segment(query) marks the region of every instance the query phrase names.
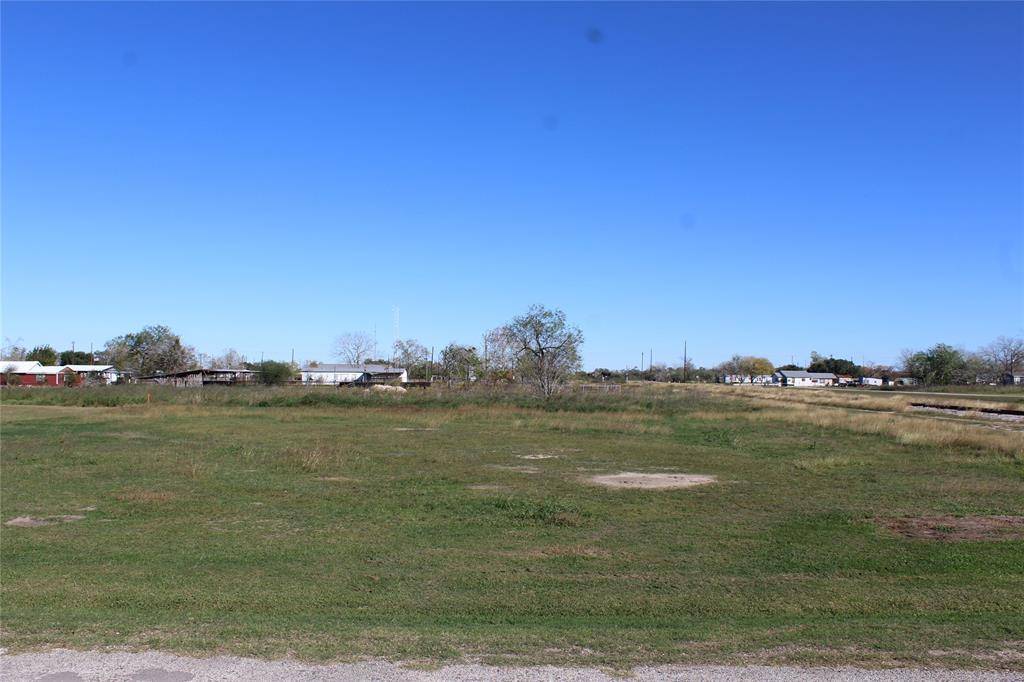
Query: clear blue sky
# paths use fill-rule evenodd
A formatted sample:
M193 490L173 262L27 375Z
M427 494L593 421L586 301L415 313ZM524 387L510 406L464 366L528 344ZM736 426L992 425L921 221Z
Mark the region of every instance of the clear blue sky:
M393 306L401 307L401 334L439 347L452 340L469 343L536 301L562 309L585 331L587 367L636 365L651 347L657 360L678 362L685 337L697 363L711 365L736 352L766 355L778 363L804 359L812 351L881 362L894 360L902 349L943 341L973 348L999 335L1024 335L1023 5L1007 3L771 4L422 4L5 3L2 8L2 334L25 343L84 348L148 324L166 323L202 352L217 353L230 346L253 357L330 360L331 339L343 331L376 329L383 350L393 338Z

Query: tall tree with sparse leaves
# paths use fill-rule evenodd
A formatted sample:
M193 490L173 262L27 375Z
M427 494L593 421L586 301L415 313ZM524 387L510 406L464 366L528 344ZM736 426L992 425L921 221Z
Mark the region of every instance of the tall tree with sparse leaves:
M517 371L524 381L531 385L546 398L551 397L582 365L580 353L583 341L583 334L578 328L567 323L565 313L559 309L552 310L540 305L532 305L524 315L516 317L504 327L504 331L517 355Z

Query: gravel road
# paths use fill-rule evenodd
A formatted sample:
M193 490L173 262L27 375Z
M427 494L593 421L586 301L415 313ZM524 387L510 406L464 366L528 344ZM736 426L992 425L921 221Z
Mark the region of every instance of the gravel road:
M198 682L248 680L296 680L304 682L378 680L388 682L425 681L429 682L510 680L517 682L549 681L590 682L620 682L624 679L590 668L524 667L491 667L475 665L454 665L432 670L416 670L385 662L321 665L309 665L291 661L268 661L233 657L191 658L156 652L130 653L105 653L56 650L51 652L0 656L0 677L7 682L35 681L58 682ZM648 681L680 680L745 682L826 680L836 682L919 682L972 681L987 682L1024 681L1024 673L986 672L955 670L914 670L908 669L866 670L851 668L828 668L696 666L659 666L634 669L633 679Z

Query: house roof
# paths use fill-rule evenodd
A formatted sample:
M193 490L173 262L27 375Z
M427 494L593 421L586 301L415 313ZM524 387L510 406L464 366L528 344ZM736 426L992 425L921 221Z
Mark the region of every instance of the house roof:
M33 372L35 368L42 367L41 363L37 361L24 361L0 360L0 370L13 373L29 373Z
M82 365L73 364L65 366L76 372L101 372L115 369L113 365Z
M32 374L37 374L52 375L59 374L68 369L67 366L41 366L29 370L24 373Z
M390 373L399 374L405 371L405 368L392 367L380 364L321 364L314 367L302 367L301 372L324 373Z
M780 375L787 378L800 378L823 379L835 379L836 375L833 373L810 372L801 370L778 370Z
M230 368L196 368L182 371L159 374L144 375L137 378L142 379L148 379L166 377L178 377L198 373L223 373L246 374L254 374L259 373L255 370Z

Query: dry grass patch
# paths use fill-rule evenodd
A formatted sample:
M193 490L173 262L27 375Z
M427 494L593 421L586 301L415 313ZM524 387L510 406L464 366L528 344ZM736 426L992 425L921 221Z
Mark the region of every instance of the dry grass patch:
M598 431L628 434L671 435L672 430L660 417L635 412L567 413L550 414L537 412L512 420L512 427L520 429L541 429L572 433L587 431Z
M581 545L556 545L517 551L501 552L497 554L504 557L528 559L543 559L563 557L594 558L610 558L612 553L604 549Z
M1004 515L956 517L947 515L930 517L879 518L875 521L905 538L945 541L991 541L1024 539L1024 516L1016 516Z
M285 462L306 472L319 472L329 465L337 463L340 453L333 447L322 441L318 440L309 446L288 448L283 453Z
M129 489L113 495L115 499L122 502L141 503L157 503L170 501L176 497L175 493L167 491L156 491L136 489Z
M824 456L822 457L806 457L794 461L792 466L810 472L820 472L840 468L864 466L869 465L866 460L845 456Z
M691 414L696 419L721 421L736 420L801 423L829 429L842 429L856 432L886 435L905 445L921 444L944 447L966 446L986 449L1006 454L1018 459L1024 457L1024 432L1007 430L944 419L914 416L906 414L862 412L792 403L787 405L757 399L751 401L761 409L741 411L697 411Z
M800 404L820 406L842 407L865 410L904 412L910 409L912 403L954 404L969 409L1020 409L1020 402L975 399L963 397L951 392L947 397L909 393L889 393L875 392L869 393L854 391L846 393L834 390L767 387L713 387L716 396L745 399L767 400L776 403Z

